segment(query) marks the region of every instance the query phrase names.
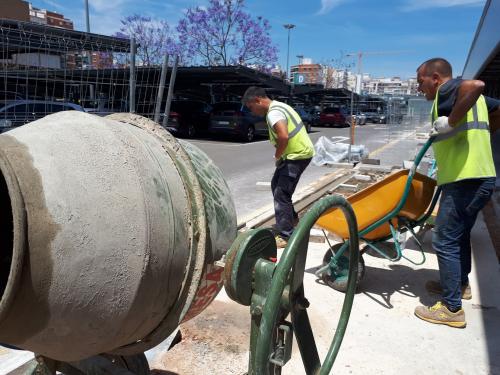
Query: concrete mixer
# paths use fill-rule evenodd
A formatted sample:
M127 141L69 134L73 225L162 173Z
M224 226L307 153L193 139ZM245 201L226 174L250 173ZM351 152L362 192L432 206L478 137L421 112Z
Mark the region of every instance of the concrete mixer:
M73 111L55 114L0 135L0 223L0 343L35 352L36 359L27 373L102 374L148 374L149 368L143 353L163 341L183 322L199 314L215 297L224 283L228 295L238 303L251 306L252 324L250 374L278 373L291 353L291 333L295 329L307 374L321 369L329 371L345 331L355 289L355 277L350 278L341 321L323 368L316 356L302 351L314 344L306 312L307 302L303 294L302 281L310 227L323 212L332 207L340 207L348 219L350 231L356 231L355 219L348 203L338 196L319 201L300 223L280 261L276 264L276 245L270 230L264 229L237 235L235 210L228 187L220 171L204 153L190 144L176 139L154 122L133 114L113 114L105 118ZM351 263L350 275L357 274L357 240L350 245ZM288 329L284 320L290 311L293 319Z

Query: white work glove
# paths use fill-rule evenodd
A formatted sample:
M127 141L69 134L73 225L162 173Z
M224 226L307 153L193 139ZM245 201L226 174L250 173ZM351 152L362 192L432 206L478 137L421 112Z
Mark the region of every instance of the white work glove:
M453 130L453 127L449 125L448 118L447 116L441 116L436 119L432 125L432 127L429 135L431 136L435 136L439 134L442 134L447 133Z

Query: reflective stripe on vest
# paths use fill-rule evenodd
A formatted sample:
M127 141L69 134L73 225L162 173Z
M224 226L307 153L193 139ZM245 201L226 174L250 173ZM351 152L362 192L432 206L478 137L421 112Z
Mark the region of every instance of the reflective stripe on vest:
M475 129L489 130L488 122L484 121L478 121L478 114L477 103L472 107L473 115L473 121L467 121L459 125L455 126L453 130L447 133L437 135L435 138L435 143L452 137L456 135L457 133L468 130Z
M295 136L301 130L304 125L302 121L298 123L294 116L284 107L275 104L274 106L273 104L272 110L277 110L283 113L287 119L287 120L291 120L295 127L293 131L289 133L288 134L288 138L289 140ZM268 126L270 126L269 123Z
M495 168L492 155L488 119L488 111L484 97L481 95L474 105L452 130L448 133L438 135L433 143L434 154L438 168L437 175L437 181L438 185L445 184L466 179L472 179L490 177L495 177ZM433 104L431 115L431 120L434 121L438 118L438 92Z

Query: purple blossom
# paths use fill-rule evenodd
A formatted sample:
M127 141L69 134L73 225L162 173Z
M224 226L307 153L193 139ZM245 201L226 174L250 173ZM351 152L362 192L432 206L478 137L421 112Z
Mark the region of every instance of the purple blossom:
M156 20L149 17L135 14L124 18L121 22L122 26L120 30L115 36L128 38L135 37L137 46L137 54L138 62L144 66L161 65L164 58L165 54L177 54L182 52L175 40L173 35L167 22L163 20Z
M194 56L197 61L207 65L222 65L235 64L250 65L264 69L277 61L277 47L272 41L269 33L271 28L269 22L261 17L253 17L248 13L244 11L244 0L210 0L207 8L196 7L188 9L183 19L179 21L177 28L180 44L189 56Z

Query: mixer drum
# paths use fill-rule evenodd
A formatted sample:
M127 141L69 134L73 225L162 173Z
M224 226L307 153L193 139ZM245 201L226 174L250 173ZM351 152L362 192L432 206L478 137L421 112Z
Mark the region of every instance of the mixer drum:
M204 153L190 144L178 141L158 125L137 115L117 114L104 118L80 112L71 111L57 113L0 135L0 341L62 361L75 361L101 353L110 353L127 355L145 351L165 339L180 323L202 311L213 299L222 286L221 269L214 265L230 246L236 235L236 214L229 190L220 171Z

